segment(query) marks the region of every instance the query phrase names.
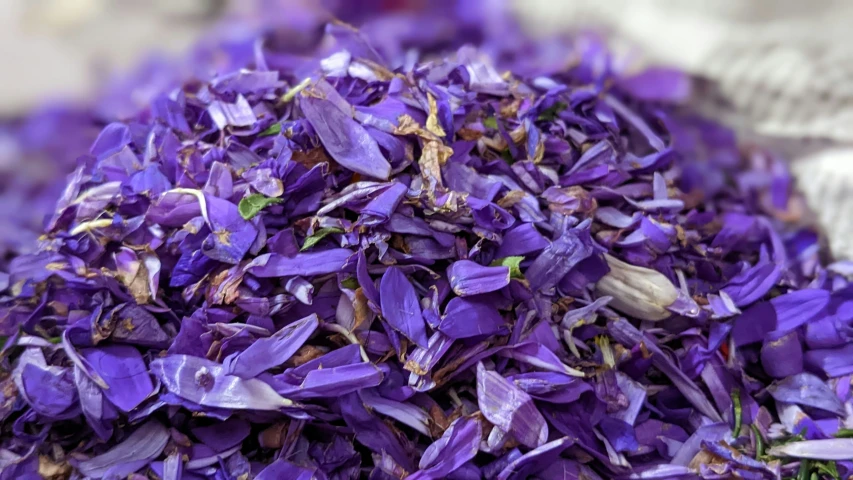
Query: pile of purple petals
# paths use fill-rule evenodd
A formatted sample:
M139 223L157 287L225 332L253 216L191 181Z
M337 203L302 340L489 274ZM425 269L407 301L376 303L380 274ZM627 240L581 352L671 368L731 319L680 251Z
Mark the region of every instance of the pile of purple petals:
M30 253L36 249L38 237L42 233L44 216L53 212L56 200L64 188L66 175L74 170L76 157L87 149L98 134L100 128L93 115L78 106L64 104L42 107L22 117L0 121L0 226L0 271L8 271L8 261L15 256L24 253Z
M679 72L659 68L631 74L618 70L603 44L591 36L537 42L489 22L463 29L464 11L432 20L460 28L434 30L419 16L384 16L358 30L336 21L317 28L314 16L201 49L206 73L151 95L150 102L106 126L79 159L35 249L10 260L1 301L0 479L111 479L608 479L845 478L853 473L853 289L850 263L829 263L783 161L760 149L740 149L730 131L690 111L691 81Z

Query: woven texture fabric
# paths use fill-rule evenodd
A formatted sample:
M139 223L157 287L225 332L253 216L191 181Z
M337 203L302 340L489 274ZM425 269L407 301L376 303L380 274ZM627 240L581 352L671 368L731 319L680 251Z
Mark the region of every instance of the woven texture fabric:
M591 28L605 31L623 51L633 48L641 52L645 62L677 66L707 80L710 86L699 99L703 110L736 128L750 141L770 146L792 160L794 172L817 222L827 234L833 254L839 258L853 259L853 40L848 20L853 19L853 2L841 0L750 0L679 1L675 0L519 0L514 6L532 31L544 33Z

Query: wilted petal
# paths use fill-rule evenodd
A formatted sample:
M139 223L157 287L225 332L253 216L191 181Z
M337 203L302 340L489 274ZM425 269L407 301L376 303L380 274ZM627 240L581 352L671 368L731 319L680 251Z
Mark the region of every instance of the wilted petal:
M523 362L542 370L578 377L584 377L583 372L570 367L561 362L556 354L541 344L534 342L526 342L504 348L499 351L499 355L512 358L518 361Z
M81 473L93 478L103 478L110 469L118 465L132 463L140 461L148 462L158 457L168 443L169 437L168 431L163 425L156 421L149 421L138 428L120 443L101 455L80 462L78 468ZM127 473L132 473L135 469Z
M480 409L486 419L502 430L511 434L520 443L531 448L542 446L547 441L548 433L548 426L542 414L538 411L529 395L519 389L496 372L486 370L482 363L477 364L477 396Z
M375 392L375 389L366 389L359 390L358 394L365 406L369 407L376 412L389 417L416 430L426 436L430 436L430 423L432 420L425 410L409 403L388 399Z
M113 341L137 345L152 348L168 348L170 337L162 328L154 315L138 305L126 304L128 305L110 314L114 315L115 327L110 337Z
M685 375L683 371L649 338L624 319L620 319L609 324L608 329L615 340L626 346L632 347L642 342L652 354L652 363L671 380L676 387L698 411L715 421L721 421L722 418L699 387Z
M810 350L805 353L805 362L812 368L822 371L829 377L837 377L853 373L853 344L848 344L843 347L832 349L822 349Z
M504 257L523 255L542 250L549 246L549 242L536 228L532 223L524 223L516 226L504 233L501 244L495 254L495 258L506 258Z
M691 79L684 71L666 68L656 67L646 69L619 82L619 86L637 99L651 101L681 102L687 100L691 93Z
M318 477L315 477L316 468L306 468L295 465L282 459L278 459L264 468L255 476L255 480L277 480L281 479L306 480L314 480Z
M292 405L291 401L278 395L267 383L256 379L244 379L228 374L223 366L202 358L183 355L170 355L152 360L150 367L153 374L159 378L165 390L199 405L226 409L269 410L277 410Z
M220 130L224 129L229 126L241 127L252 126L257 120L251 106L244 96L239 95L234 103L229 103L217 100L211 103L208 108L208 112L214 122Z
M57 367L42 367L32 363L28 363L23 367L20 377L23 397L36 412L49 418L59 416L70 409L76 402L77 394L70 369Z
M820 460L848 460L853 457L853 439L849 438L838 438L834 439L826 439L818 440L798 441L772 447L768 450L767 454L779 457L789 457Z
M395 462L408 471L414 471L414 466L406 447L401 443L401 439L391 427L368 411L357 394L352 393L341 397L339 401L341 412L345 422L355 433L356 440L374 452L385 452L391 456Z
M306 118L311 124L328 152L340 165L352 171L383 180L389 178L391 167L382 154L376 142L361 125L352 118L352 107L348 106L350 112L344 112L326 96L335 89L322 79L315 86L313 92L304 92L300 98L300 106Z
M740 307L751 304L762 297L778 282L782 275L782 271L779 265L772 263L759 263L754 266L745 270L728 282L728 283L722 290L730 296L736 305Z

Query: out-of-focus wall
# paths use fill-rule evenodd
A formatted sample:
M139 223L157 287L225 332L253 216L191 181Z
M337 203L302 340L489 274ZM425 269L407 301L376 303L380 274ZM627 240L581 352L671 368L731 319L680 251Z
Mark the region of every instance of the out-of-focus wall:
M216 14L225 0L0 0L0 64L5 77L0 84L0 115L8 115L25 110L50 98L81 98L87 95L104 72L129 66L149 51L179 52L186 49Z

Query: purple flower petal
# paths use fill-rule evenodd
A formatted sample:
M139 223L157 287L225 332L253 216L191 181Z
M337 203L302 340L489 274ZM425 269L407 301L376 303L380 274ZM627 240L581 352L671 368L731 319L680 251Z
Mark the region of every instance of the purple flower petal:
M273 253L261 255L257 257L245 267L245 271L255 276L263 278L270 277L300 276L307 277L341 272L353 254L352 250L340 248L325 251L300 253L292 257Z
M543 251L525 271L525 276L530 283L531 289L536 290L549 289L556 285L573 267L593 253L588 231L584 230L570 230L562 235Z
M414 288L401 270L396 267L390 267L386 271L381 280L379 288L382 314L388 324L419 346L426 348L428 339L419 301Z
M382 154L376 142L361 125L352 119L352 108L347 112L343 111L326 96L335 89L321 79L315 86L315 92L304 93L300 98L300 106L306 118L311 124L328 152L343 167L360 174L385 180L389 178L391 166Z
M445 309L445 313L437 329L451 339L469 338L475 336L492 335L505 327L505 321L496 308L484 298L471 298L455 297L449 301Z
M144 461L143 465L148 462L158 457L168 443L169 433L163 425L156 421L149 421L138 428L120 443L102 454L80 462L78 466L80 472L88 477L97 478L103 478L110 469L118 465ZM125 474L132 473L142 466L142 464Z
M155 359L150 364L151 372L159 378L165 390L196 404L211 407L240 410L277 410L292 405L291 401L278 395L267 383L257 379L244 379L228 374L223 366L202 358L183 355L170 355Z
M845 409L832 390L824 381L809 373L799 373L779 381L768 387L768 392L778 401L816 408L844 416Z
M477 364L477 398L480 409L487 420L505 432L509 433L520 443L531 448L535 448L545 444L548 436L548 426L543 416L536 408L530 396L525 393L494 371L487 371L481 362Z
M454 293L460 296L465 296L474 295L491 292L502 288L508 285L510 281L510 271L509 267L493 267L483 266L468 260L460 260L451 264L447 271L448 278Z
M105 397L117 407L126 412L130 411L138 406L147 398L154 393L154 385L142 356L136 348L129 346L111 345L82 349L80 353L105 382L109 387L103 391Z
M226 359L224 364L230 374L246 379L255 377L265 371L282 364L290 358L307 340L319 326L319 319L315 313L284 327L269 338L262 338L257 340L244 350Z
M482 428L480 421L463 417L455 421L444 433L441 438L432 443L424 452L419 463L419 470L408 477L413 480L437 480L446 478L475 456L479 448L482 437Z

